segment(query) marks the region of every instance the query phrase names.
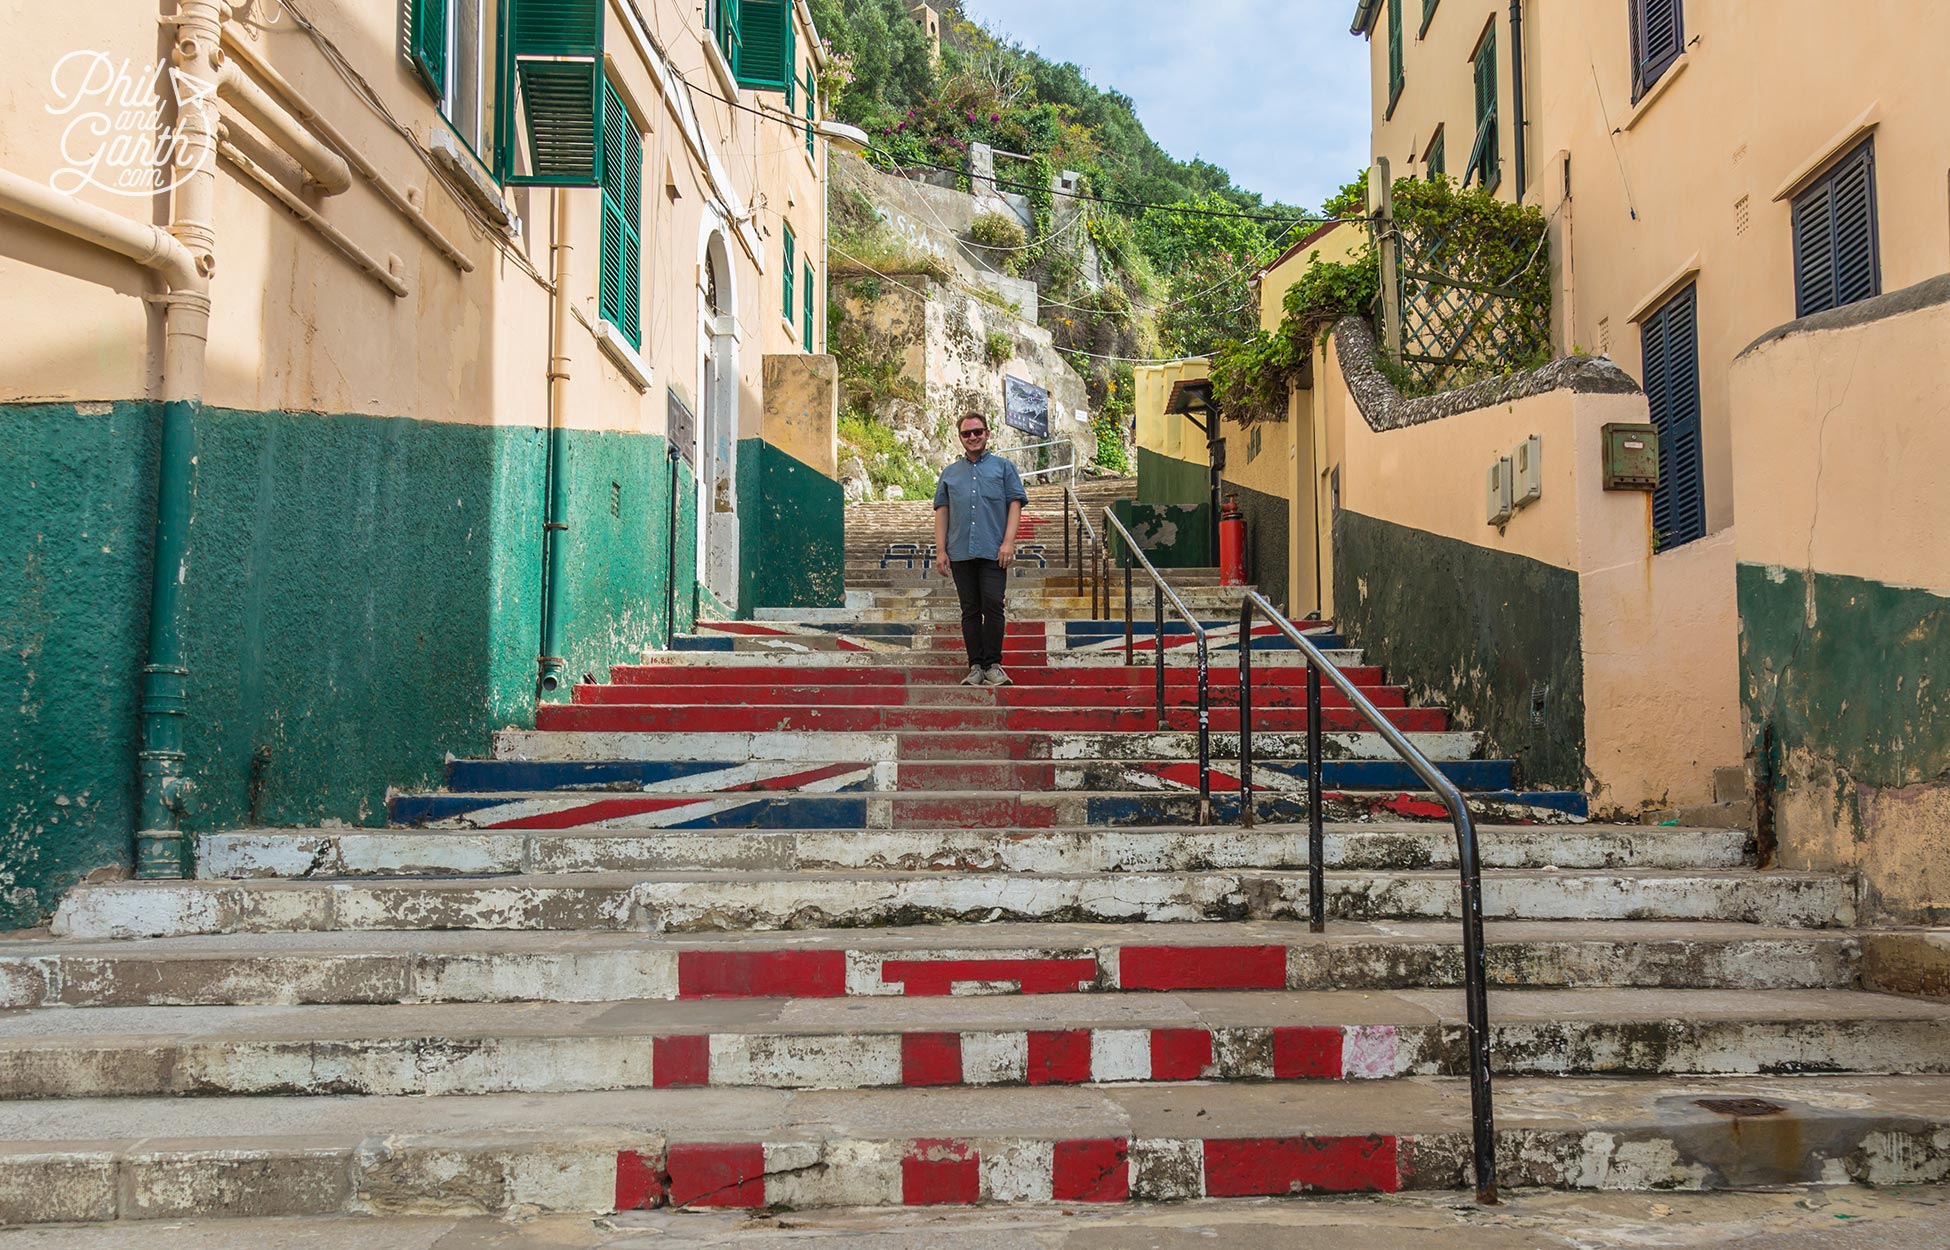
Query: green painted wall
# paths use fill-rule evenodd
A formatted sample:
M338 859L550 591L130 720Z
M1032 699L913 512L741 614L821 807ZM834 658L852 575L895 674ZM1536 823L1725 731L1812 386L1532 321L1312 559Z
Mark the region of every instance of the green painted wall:
M1142 503L1179 504L1210 503L1209 468L1205 462L1191 462L1140 447L1137 451L1138 489L1137 500Z
M1778 795L1810 799L1845 840L1911 840L1940 866L1947 845L1924 791L1950 792L1950 598L1855 577L1742 563L1736 570L1743 714L1753 736L1771 727L1775 746L1765 768ZM1917 880L1884 879L1873 864L1864 876L1865 902L1873 913L1930 924L1950 921L1950 897L1917 898ZM1869 809L1882 792L1913 789L1888 811L1908 809L1918 817L1913 828L1875 820ZM1887 863L1915 850L1877 848L1871 860Z
M1456 712L1460 727L1483 731L1488 756L1516 759L1523 783L1582 789L1585 780L1580 595L1575 572L1340 509L1333 518L1336 619L1347 636L1387 671L1388 680L1408 686L1411 702L1441 703Z
M1151 504L1120 499L1112 505L1116 515L1137 541L1148 559L1158 568L1210 568L1216 563L1216 553L1213 549L1209 505ZM1114 564L1122 560L1122 541L1113 531L1108 544L1110 558Z
M741 440L738 455L742 615L757 607L838 607L844 605L844 499L840 483L760 438Z
M205 410L201 415L184 627L191 678L187 748L197 791L188 827L198 831L252 823L382 822L385 788L436 783L445 753L480 754L494 727L532 722L539 615L540 528L546 442L542 430L330 415ZM0 927L38 923L75 879L100 866L128 862L138 678L146 620L158 409L143 402L108 405L0 405L0 451L18 481L14 520L0 535L0 670L20 694L20 713L0 727ZM668 469L660 437L572 432L565 635L572 674L596 673L662 638ZM696 498L687 473L680 484L679 625L689 627Z

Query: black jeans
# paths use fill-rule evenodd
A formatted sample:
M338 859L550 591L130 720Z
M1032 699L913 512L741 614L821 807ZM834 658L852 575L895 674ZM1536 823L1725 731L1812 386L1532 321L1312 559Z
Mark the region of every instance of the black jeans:
M1004 602L1008 573L994 559L970 559L951 562L951 567L961 607L963 635L970 665L984 667L1001 664L1005 625Z

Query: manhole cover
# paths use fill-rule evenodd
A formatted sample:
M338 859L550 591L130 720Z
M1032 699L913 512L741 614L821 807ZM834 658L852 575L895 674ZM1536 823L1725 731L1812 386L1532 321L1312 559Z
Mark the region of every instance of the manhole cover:
M1760 1098L1717 1098L1696 1100L1696 1105L1714 1113L1732 1117L1759 1117L1781 1114L1788 1109L1782 1105Z

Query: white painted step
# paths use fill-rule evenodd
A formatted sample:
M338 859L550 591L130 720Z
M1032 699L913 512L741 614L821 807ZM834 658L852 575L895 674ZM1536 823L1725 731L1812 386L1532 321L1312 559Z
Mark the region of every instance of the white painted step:
M1293 918L1305 914L1307 873L1246 870L1068 876L989 873L792 873L512 876L483 879L203 882L158 881L82 884L65 899L52 922L56 935L84 938L333 929L596 929L648 932L1021 921L1151 922ZM1497 919L1635 919L1728 920L1798 927L1847 927L1854 917L1853 887L1833 875L1776 871L1670 872L1639 870L1488 871L1483 880L1483 915ZM1450 872L1330 873L1326 898L1330 915L1360 920L1456 918L1460 913L1458 879Z
M1203 1087L1194 1098L1181 1086L848 1091L676 1090L432 1098L394 1097L50 1100L0 1104L0 1221L11 1224L384 1211L595 1214L671 1201L797 1208L899 1206L939 1200L1002 1203L1124 1199L1172 1201L1266 1193L1461 1188L1466 1182L1470 1117L1468 1082L1448 1077L1377 1083ZM1950 1169L1950 1077L1669 1078L1664 1081L1520 1077L1498 1083L1503 1169L1525 1185L1624 1189L1748 1187L1821 1181L1897 1185L1933 1181ZM1794 1143L1794 1149L1731 1149L1732 1121L1700 1100L1758 1099L1780 1110L1738 1121L1747 1138Z

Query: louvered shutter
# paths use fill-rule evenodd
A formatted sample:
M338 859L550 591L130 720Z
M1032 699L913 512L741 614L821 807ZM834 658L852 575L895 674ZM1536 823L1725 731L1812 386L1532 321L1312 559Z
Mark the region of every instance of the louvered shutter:
M602 180L601 104L605 85L602 75L604 13L603 0L506 0L506 43L500 102L496 111L502 176L512 185L601 186ZM515 122L517 112L526 136L526 148L521 148ZM516 170L516 155L525 156L526 170ZM508 108L510 95L518 107Z
M1805 316L1865 299L1880 293L1879 250L1872 140L1857 148L1793 201L1792 226L1797 316Z
M1633 100L1640 98L1678 57L1683 49L1683 14L1680 0L1633 0L1632 11L1633 58Z
M741 17L739 0L714 0L717 14L715 29L720 50L723 54L727 65L735 66L738 62Z
M1484 188L1493 188L1500 180L1500 168L1496 113L1498 92L1494 26L1485 35L1475 61L1474 76L1477 131L1463 179L1465 187L1473 175Z
M794 35L790 0L740 0L738 7L738 50L733 66L739 85L760 90L784 90L794 70Z
M1697 289L1690 286L1645 320L1641 328L1644 384L1652 421L1658 432L1659 476L1653 499L1653 525L1658 534L1658 549L1665 550L1704 537L1705 528L1697 332Z
M803 317L803 341L805 352L810 353L814 352L815 334L815 280L813 267L807 262L804 271Z
M783 229L783 263L782 270L783 296L782 315L788 323L792 322L795 310L794 297L795 238L789 224Z
M809 157L815 155L816 88L813 68L809 61L806 72L804 93L806 122L805 133L806 152Z
M1389 95L1389 102L1386 116L1391 116L1403 88L1405 79L1404 69L1402 25L1402 7L1406 0L1388 0Z
M640 348L641 252L640 248L642 139L614 88L605 80L602 111L604 160L600 258L599 310L602 317L622 333L632 346Z
M447 14L449 0L410 0L410 61L419 76L436 99L445 100L448 31Z

